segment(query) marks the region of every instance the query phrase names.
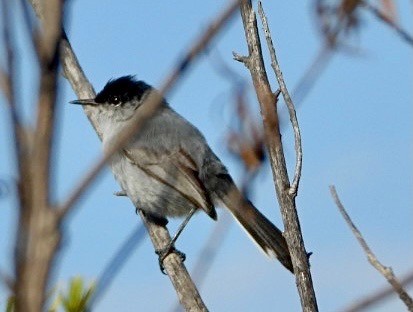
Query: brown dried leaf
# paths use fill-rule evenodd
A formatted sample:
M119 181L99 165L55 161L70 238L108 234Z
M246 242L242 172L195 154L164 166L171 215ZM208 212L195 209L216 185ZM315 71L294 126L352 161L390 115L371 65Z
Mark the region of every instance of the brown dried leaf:
M380 10L383 15L383 17L392 23L396 23L397 21L397 11L396 6L393 0L381 0Z

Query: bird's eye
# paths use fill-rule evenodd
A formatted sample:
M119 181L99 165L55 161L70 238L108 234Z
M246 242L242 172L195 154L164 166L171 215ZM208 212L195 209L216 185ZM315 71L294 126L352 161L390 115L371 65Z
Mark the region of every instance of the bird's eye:
M110 97L109 103L110 102L112 104L117 105L121 103L121 101L120 97L115 95L115 96Z

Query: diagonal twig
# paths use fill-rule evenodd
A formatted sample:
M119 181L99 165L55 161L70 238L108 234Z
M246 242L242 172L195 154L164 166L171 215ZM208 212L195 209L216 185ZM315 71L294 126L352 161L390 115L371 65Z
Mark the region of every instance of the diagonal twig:
M387 285L387 287L378 290L362 298L357 300L351 305L341 310L343 312L359 312L371 307L386 299L390 296L395 294L393 287L391 285ZM413 283L413 270L411 272L400 278L400 284L404 287L406 287Z
M138 246L142 242L145 237L145 230L144 226L141 222L132 232L122 244L120 248L116 251L109 263L106 266L97 281L95 289L88 303L87 311L92 311L97 302L102 298L105 293L110 286L114 279L117 274L124 264L130 257L133 251L135 251Z
M5 48L6 62L7 70L0 69L0 87L6 99L9 109L12 128L13 142L15 146L15 158L19 167L19 174L24 171L22 167L23 163L23 158L26 153L21 152L24 147L23 138L24 140L24 131L17 110L15 91L15 73L16 69L15 52L15 46L13 40L14 36L12 28L10 2L6 0L1 0L1 7L3 24L2 39Z
M405 304L409 311L413 311L413 300L404 289L393 273L391 267L387 267L380 263L376 256L370 248L367 243L364 239L361 233L352 221L350 217L346 211L344 206L341 202L335 188L335 186L331 185L330 190L332 196L341 214L350 228L356 238L367 256L369 262L378 272L384 276L393 288L395 292L397 292L400 298Z
M363 7L371 13L380 20L382 21L395 31L402 39L410 45L413 46L413 38L410 34L394 21L386 16L382 11L367 1L361 1L361 6Z
M282 94L285 102L288 108L291 123L293 128L295 141L296 161L294 177L289 190L289 195L296 196L297 194L299 183L301 177L302 165L302 147L300 130L297 118L294 104L291 98L285 83L278 61L276 55L274 46L272 40L270 31L265 14L263 10L261 0L258 3L258 11L261 18L266 39L271 58L271 65L275 73Z

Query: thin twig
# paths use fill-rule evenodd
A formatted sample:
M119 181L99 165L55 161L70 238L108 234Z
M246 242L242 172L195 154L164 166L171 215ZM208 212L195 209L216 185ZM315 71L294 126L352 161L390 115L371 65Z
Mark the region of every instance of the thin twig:
M333 55L336 50L330 48L330 46L323 44L298 82L294 88L292 92L292 96L296 104L299 107L314 86L332 59Z
M400 298L405 304L409 311L413 311L413 300L404 289L400 283L395 276L391 268L387 267L380 263L376 256L369 247L367 243L364 239L361 233L352 221L341 202L334 186L332 185L330 189L331 194L340 212L361 246L367 256L367 258L370 263L378 272L384 276L393 288L398 294Z
M336 50L334 45L328 43L324 43L306 71L293 90L292 94L296 107L300 105L309 92L313 87L331 60ZM390 20L377 8L366 1L361 1L359 6L363 7L392 28L405 40L410 44L412 44L413 40L412 36L407 31L403 29L396 23ZM329 42L336 42L338 35L343 31L343 22L340 21L330 36L331 37Z
M16 57L14 52L16 48L13 39L15 35L12 31L12 19L10 18L11 12L9 5L12 4L6 0L2 0L2 10L3 14L2 16L4 25L3 26L3 39L6 55L7 70L5 72L1 71L1 85L8 104L9 105L12 128L12 132L15 146L15 154L20 173L24 172L23 166L23 159L27 153L25 150L25 131L19 116L17 106L15 89L16 85L16 75L17 66Z
M394 21L386 16L382 11L367 1L361 1L361 6L365 8L376 17L380 20L387 24L390 28L394 29L399 36L410 45L413 46L413 38L410 34Z
M40 36L38 27L37 26L34 22L31 13L31 8L29 2L26 0L20 0L21 9L23 14L23 20L26 32L29 34L29 38L32 48L35 53L37 58L41 57L40 56L39 36Z
M282 94L285 102L288 108L291 123L293 128L295 140L296 162L294 176L293 181L291 185L289 191L289 195L296 196L297 194L299 183L301 177L302 165L302 147L300 130L297 118L294 104L290 96L283 77L276 55L274 46L272 40L270 30L268 24L267 19L263 10L261 0L258 3L258 11L261 18L266 39L271 58L271 65L275 73Z
M384 288L381 288L373 293L363 297L360 299L356 300L353 304L348 307L341 310L343 312L359 312L378 304L380 302L386 299L390 296L396 294L392 285L388 285ZM410 286L409 284L413 283L413 270L400 279L400 284L404 287Z
M10 2L6 0L2 0L1 3L3 26L2 40L5 48L7 69L4 71L0 69L0 86L9 106L12 129L13 140L15 147L15 158L19 167L22 163L21 158L25 156L22 152L23 136L23 132L21 122L17 112L16 98L14 88L15 90L15 70L16 72L15 56L14 52L15 48L13 39L14 35L12 32L12 21L10 17L11 11L9 6ZM20 168L18 172L22 172L22 168Z
M317 303L308 262L308 257L305 249L299 221L296 209L295 197L289 194L290 186L283 149L279 125L278 116L274 104L276 104L276 96L271 90L264 64L256 19L250 0L243 0L241 3L241 14L243 21L245 34L248 46L249 55L241 58L234 55L237 60L241 61L246 65L250 72L260 106L264 125L264 130L266 141L269 151L270 160L276 192L282 215L285 228L284 233L291 256L299 294L303 311L318 311Z

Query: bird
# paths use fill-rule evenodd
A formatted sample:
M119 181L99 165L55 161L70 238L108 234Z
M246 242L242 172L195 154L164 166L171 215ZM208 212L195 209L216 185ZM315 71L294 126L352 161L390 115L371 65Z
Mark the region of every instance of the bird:
M138 132L132 136L129 142L111 157L110 166L114 176L123 191L130 199L136 208L142 211L148 219L158 224L166 225L168 218L191 216L194 212L203 211L213 220L217 220L216 206L226 207L236 220L265 254L271 258L277 258L286 269L293 272L292 262L288 246L282 232L257 209L242 193L237 187L225 166L213 151L200 131L186 119L175 111L163 97L162 101L153 114L145 120ZM110 79L95 98L74 100L69 103L96 107L98 116L97 121L102 133L103 151L115 143L120 132L133 122L134 116L140 114L140 108L146 105L150 93L157 92L155 88L131 75L127 75L114 79Z

